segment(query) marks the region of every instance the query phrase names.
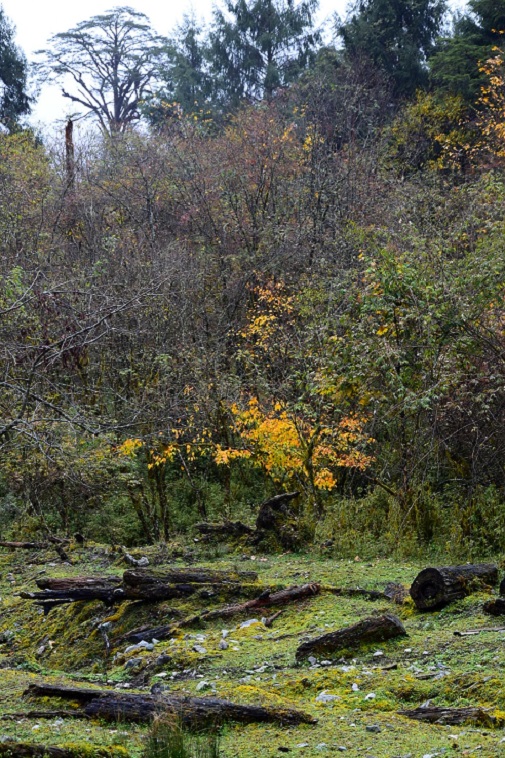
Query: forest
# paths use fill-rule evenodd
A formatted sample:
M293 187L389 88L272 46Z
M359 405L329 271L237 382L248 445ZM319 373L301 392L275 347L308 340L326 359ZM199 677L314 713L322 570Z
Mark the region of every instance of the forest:
M137 9L119 6L55 34L30 63L17 43L13 23L0 7L0 752L2 758L266 758L285 753L311 758L346 754L351 758L498 758L505 744L505 559L505 0L472 0L456 13L442 0L357 0L319 29L317 0L220 0L206 24L190 13L165 37ZM48 82L59 88L68 109L51 131L32 125L37 93Z
M442 0L356 0L344 19L334 17L330 42L314 24L317 0L227 0L215 9L207 27L189 14L167 38L155 33L145 15L127 7L113 9L54 36L31 66L15 43L13 26L2 10L0 25L0 538L38 541L75 534L111 545L137 546L185 539L197 524L252 527L260 503L282 493L299 493L279 532L268 537L267 549L296 550L312 542L340 555L421 555L439 551L465 559L500 552L505 546L505 231L503 211L505 196L505 1L473 0L454 16ZM29 77L59 82L72 113L53 138L43 137L25 121L34 102Z

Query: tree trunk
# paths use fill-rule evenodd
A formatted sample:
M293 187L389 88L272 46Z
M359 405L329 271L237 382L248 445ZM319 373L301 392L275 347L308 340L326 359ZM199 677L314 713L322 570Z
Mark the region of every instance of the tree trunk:
M316 723L316 719L306 713L286 708L270 708L258 706L240 705L216 698L187 697L175 695L162 695L158 696L128 693L124 694L113 691L83 689L50 685L30 685L25 694L38 697L55 697L78 701L86 716L111 721L149 722L156 714L171 713L179 717L184 725L199 727L231 721L241 723L278 723L287 725L310 724Z
M498 580L498 570L495 564L480 564L470 565L451 566L436 568L426 568L417 576L412 585L410 591L411 596L417 608L422 611L437 610L451 602L465 597L474 591L488 585L495 585Z
M373 642L381 642L395 637L407 635L400 620L395 615L383 615L378 617L369 617L352 626L329 633L301 644L296 651L297 661L314 653L340 652L358 647L363 644Z

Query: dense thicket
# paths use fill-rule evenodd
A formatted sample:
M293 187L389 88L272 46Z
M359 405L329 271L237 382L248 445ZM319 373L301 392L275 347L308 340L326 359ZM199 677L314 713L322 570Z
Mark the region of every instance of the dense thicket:
M483 65L478 117L462 115L456 132L454 112L432 92L398 106L397 85L387 73L348 53L325 47L295 84L258 91L263 101L239 108L223 123L174 110L154 132L121 129L81 142L70 164L57 146L40 145L28 133L0 137L0 383L1 529L85 530L89 534L124 541L167 539L198 519L247 518L267 494L294 488L301 491L296 546L315 534L332 538L337 548L355 550L372 537L380 547L446 542L470 552L504 547L505 448L504 317L503 136L505 125L502 53ZM462 133L474 135L462 152ZM183 37L188 51L195 39Z

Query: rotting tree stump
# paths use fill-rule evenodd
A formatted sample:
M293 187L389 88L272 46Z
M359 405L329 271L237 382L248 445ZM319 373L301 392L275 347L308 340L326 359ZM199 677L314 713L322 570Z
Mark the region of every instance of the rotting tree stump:
M498 570L495 564L468 564L463 566L430 567L421 571L415 579L410 590L411 596L417 608L422 611L438 610L453 601L464 598L473 592L486 586L495 585L498 580Z
M158 696L131 693L125 694L110 690L97 690L42 684L31 684L24 694L31 697L55 697L77 701L84 714L91 718L99 718L109 721L149 722L155 716L159 716L164 713L176 715L183 724L192 727L199 727L227 722L248 723L277 723L285 725L312 724L317 723L317 719L306 713L294 709L241 705L216 698L204 698L162 694Z
M486 602L483 607L484 612L494 616L500 616L505 615L505 597L500 597L493 600Z
M356 648L365 643L382 642L400 636L406 636L406 632L399 618L393 615L387 614L379 616L366 618L354 625L326 634L303 643L298 647L295 657L299 660L315 653L334 653Z

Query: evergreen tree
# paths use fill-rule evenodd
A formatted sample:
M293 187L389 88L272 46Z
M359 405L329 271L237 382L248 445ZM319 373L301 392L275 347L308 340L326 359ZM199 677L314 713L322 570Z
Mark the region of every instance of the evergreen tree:
M26 91L27 81L27 65L25 57L14 41L14 29L5 15L3 8L0 7L0 123L10 131L16 124L20 116L26 115L30 110L30 102Z
M434 42L440 30L446 8L445 0L358 0L344 23L339 24L337 30L343 41L346 53L352 58L368 57L374 65L379 66L392 80L394 87L394 94L398 97L411 97L417 89L426 85L428 80L427 60L434 48Z
M226 108L235 107L244 101L253 102L266 98L270 100L276 90L297 79L301 71L305 69L312 59L320 36L313 26L313 16L319 0L304 0L296 5L295 0L226 0L225 10L216 9L214 13L213 26L210 36L210 67L215 78L216 98Z
M148 101L145 108L146 114L152 126L161 126L174 112L174 106L181 109L185 114L198 113L208 108L212 88L211 79L208 69L208 48L203 28L193 15L185 15L181 24L177 27L173 36L168 42L158 75L164 83Z
M470 0L469 5L470 12L459 17L454 24L453 34L440 41L438 50L430 61L431 78L436 87L447 93L459 95L472 104L479 95L483 77L478 64L491 56L495 46L502 46L505 32L505 0Z

